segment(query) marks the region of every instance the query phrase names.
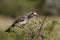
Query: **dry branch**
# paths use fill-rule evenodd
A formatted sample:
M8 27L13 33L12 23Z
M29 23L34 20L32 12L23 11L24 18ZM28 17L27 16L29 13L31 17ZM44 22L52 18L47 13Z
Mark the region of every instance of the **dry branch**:
M47 17L45 15L45 17L41 24L40 24L39 25L39 29L37 34L35 35L34 40L36 40L38 37L41 31L42 31L43 25ZM39 22L40 23L40 20Z

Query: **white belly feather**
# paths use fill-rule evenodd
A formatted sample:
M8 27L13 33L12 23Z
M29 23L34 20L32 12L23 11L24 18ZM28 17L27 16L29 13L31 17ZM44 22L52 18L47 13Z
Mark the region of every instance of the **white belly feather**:
M26 24L28 22L26 21L22 21L24 22L19 22L19 25Z

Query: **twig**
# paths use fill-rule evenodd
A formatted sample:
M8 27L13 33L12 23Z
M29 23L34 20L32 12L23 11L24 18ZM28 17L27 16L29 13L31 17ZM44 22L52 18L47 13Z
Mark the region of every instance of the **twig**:
M35 35L34 40L36 40L38 38L39 34L41 31L44 23L46 19L46 15L44 19L42 22L39 27L40 27L38 33Z
M31 34L29 38L31 39L28 40L35 40L33 39L35 35L35 34L34 30L32 26L32 24L30 24L29 30L30 30L32 34Z

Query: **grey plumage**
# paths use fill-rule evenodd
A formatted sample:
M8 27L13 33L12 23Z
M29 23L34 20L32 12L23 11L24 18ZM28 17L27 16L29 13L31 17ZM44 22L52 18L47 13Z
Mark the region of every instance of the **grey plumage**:
M31 13L27 13L29 14L24 17L20 18L19 18L16 20L14 22L11 26L11 27L10 27L4 32L10 32L12 30L10 30L12 26L13 27L15 27L16 24L19 23L19 25L23 25L27 23L29 19L30 19L34 16L38 14L35 12L29 12Z

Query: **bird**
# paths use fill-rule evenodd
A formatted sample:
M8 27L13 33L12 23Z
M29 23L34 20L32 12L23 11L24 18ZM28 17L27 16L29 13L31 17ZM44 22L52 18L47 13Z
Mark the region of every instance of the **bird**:
M11 28L16 26L17 22L18 23L20 28L23 27L31 18L38 15L36 12L29 12L26 16L16 19L10 27L6 30L4 31L7 32L11 32ZM21 26L21 27L20 27L20 26Z

